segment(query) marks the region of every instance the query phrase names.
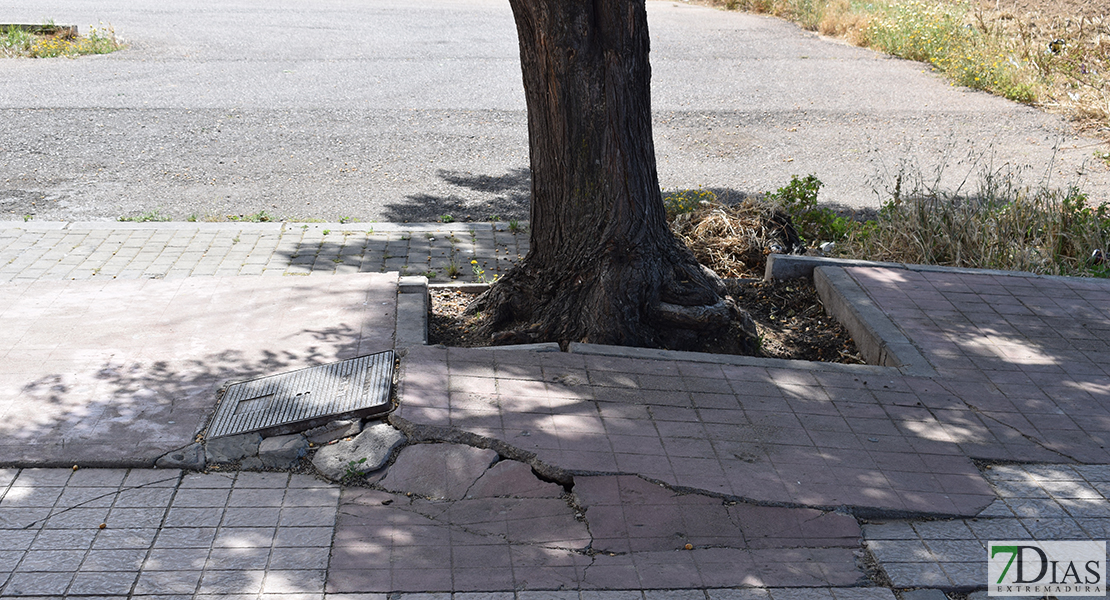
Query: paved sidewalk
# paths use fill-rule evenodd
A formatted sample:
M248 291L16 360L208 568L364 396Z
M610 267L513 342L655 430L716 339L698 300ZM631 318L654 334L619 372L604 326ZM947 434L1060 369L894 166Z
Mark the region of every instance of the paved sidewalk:
M340 489L308 476L277 473L186 474L176 470L68 469L0 470L0 534L4 542L0 557L0 569L8 580L0 589L3 597L83 597L233 597L263 594L268 598L322 596Z
M528 237L522 225L516 231L507 223L405 224L381 223L325 224L269 223L97 222L69 223L35 222L0 222L0 281L82 280L105 278L160 278L171 279L202 276L257 275L306 275L398 272L404 275L424 275L434 282L475 281L471 260L478 260L488 279L501 273L528 251Z
M189 443L206 422L221 382L345 358L393 346L398 278L383 256L404 247L407 261L434 263L440 243L453 232L456 258L511 262L524 238L505 231L409 226L373 233L337 233L339 226L140 224L134 226L53 224L0 228L0 422L0 546L0 597L310 598L456 600L801 598L887 600L911 587L966 592L985 588L985 542L1000 539L1105 539L1110 533L1110 414L1110 282L931 269L822 267L850 304L883 313L924 362L903 368L677 354L663 360L623 349L574 344L569 352L402 347L396 409L390 420L410 442L363 486L332 484L305 474L140 469L161 452ZM74 462L82 468L28 468Z

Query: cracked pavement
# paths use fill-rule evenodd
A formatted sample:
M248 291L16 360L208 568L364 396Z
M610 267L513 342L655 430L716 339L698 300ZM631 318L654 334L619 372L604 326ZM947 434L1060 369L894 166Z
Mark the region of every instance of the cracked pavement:
M958 598L985 588L984 543L992 539L1104 539L1110 532L1110 474L1104 441L1110 433L1110 285L1104 281L961 270L841 265L829 280L853 306L872 306L921 358L908 366L839 365L700 355L639 356L628 350L577 344L569 352L401 347L395 411L388 418L411 442L362 486L340 485L303 474L210 470L207 474L148 468L162 452L189 444L215 406L215 391L227 381L338 360L392 346L399 318L397 274L357 273L331 265L289 278L198 270L205 253L175 253L176 276L148 280L148 266L77 277L74 268L96 268L92 256L65 257L73 232L41 225L0 229L0 251L17 258L29 248L0 294L0 400L0 595L37 597L321 599L505 600L752 599L890 600L918 587ZM246 260L259 250L236 254L234 239L251 231L241 225L83 226L76 236L118 241L136 256L155 257L176 239L216 239L220 264ZM388 268L374 257L399 237L417 260L433 256L403 238L431 230L415 227L355 241L370 272ZM475 236L474 252L495 257L499 248L488 226Z
M855 519L847 515L802 508L751 506L704 495L678 492L633 475L577 476L569 493L560 485L539 479L526 463L498 459L496 452L453 444L423 444L406 447L376 489L348 488L341 498L327 591L339 593L450 589L461 592L495 589L535 590L825 586L854 586L863 582L857 567L860 531Z

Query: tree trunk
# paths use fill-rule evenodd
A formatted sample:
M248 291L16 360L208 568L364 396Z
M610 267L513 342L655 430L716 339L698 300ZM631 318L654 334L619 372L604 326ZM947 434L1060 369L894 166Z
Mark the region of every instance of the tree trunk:
M530 250L523 262L474 303L485 318L487 330L507 341L575 341L636 346L689 347L695 331L726 328L734 310L724 299L720 279L697 263L690 251L670 234L659 188L651 128L649 42L644 0L510 0L517 24L528 115L532 181Z

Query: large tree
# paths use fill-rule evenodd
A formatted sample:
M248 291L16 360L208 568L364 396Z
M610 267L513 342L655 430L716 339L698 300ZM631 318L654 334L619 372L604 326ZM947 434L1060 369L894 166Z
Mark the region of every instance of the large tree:
M525 259L474 304L484 315L487 329L504 340L582 341L633 346L688 347L698 331L726 328L735 310L724 297L720 278L698 264L691 252L669 232L659 186L651 127L649 42L645 0L510 0L517 24L528 117L532 181L530 250Z

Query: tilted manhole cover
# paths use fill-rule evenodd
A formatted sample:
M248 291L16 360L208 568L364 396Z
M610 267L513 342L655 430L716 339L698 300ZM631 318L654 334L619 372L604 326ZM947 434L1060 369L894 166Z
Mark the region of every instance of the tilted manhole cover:
M264 435L280 435L304 430L343 416L362 417L388 411L394 363L394 352L389 351L232 384L227 389L207 432L208 439L256 431Z

